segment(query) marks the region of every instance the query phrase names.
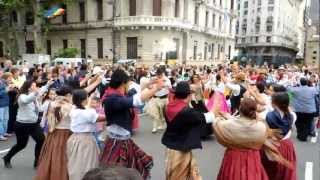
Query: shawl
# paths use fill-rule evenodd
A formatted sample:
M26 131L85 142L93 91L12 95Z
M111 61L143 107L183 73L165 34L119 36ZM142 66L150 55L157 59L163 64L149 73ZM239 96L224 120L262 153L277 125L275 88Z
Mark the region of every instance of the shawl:
M263 121L259 120L252 120L241 116L237 118L236 117L226 120L218 119L214 127L215 134L219 143L228 148L233 149L253 149L258 150L263 149L270 160L276 161L285 166L289 168L293 168L293 165L281 156L277 148L278 144L276 137L280 135L278 130L273 130L269 129L267 125Z
M169 101L165 108L165 114L169 122L171 122L178 114L180 112L186 107L188 106L188 102L187 104L184 100L175 98L174 95L170 93L169 97Z
M47 115L47 120L49 131L49 132L53 132L61 121L65 120L66 118L70 118L69 115L72 108L72 105L65 97L61 96L57 96L55 100L49 104Z

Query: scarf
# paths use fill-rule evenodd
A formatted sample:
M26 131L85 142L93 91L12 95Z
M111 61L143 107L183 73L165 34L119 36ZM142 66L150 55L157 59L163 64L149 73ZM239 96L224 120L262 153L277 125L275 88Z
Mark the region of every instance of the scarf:
M184 100L175 98L175 97L170 98L170 94L169 96L169 102L165 108L165 113L168 120L170 122L177 116L179 112L181 112L186 106L187 108L188 102L187 104Z
M259 120L254 120L239 116L239 118L234 118L226 120L218 119L214 127L214 131L217 139L219 143L228 148L233 149L253 149L258 150L263 149L269 158L280 163L289 168L293 168L292 164L282 157L277 147L278 143L275 137L279 136L279 130L273 130L269 129L267 125L263 121Z

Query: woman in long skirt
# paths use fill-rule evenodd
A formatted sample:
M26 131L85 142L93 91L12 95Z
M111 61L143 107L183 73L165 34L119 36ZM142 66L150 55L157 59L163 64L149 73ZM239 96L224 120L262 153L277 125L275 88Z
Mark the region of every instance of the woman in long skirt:
M39 160L39 164L36 175L35 180L68 180L67 161L66 151L67 141L71 134L70 127L70 117L69 115L72 108L71 99L72 95L72 89L67 86L63 86L56 92L58 96L57 96L54 101L49 104L45 119L48 129L48 134L41 151Z
M132 130L133 112L133 108L143 105L143 102L147 100L154 95L157 91L163 87L163 81L157 81L158 83L151 89L146 89L140 93L135 94L132 96L128 96L128 86L129 78L126 72L119 69L114 72L111 78L109 87L104 95L104 104L106 116L108 118L107 127L108 136L105 143L105 147L100 160L103 165L118 165L138 170L138 171L144 179L150 179L150 171L153 165L152 157L147 154L137 146L131 138L133 129Z
M290 163L280 156L276 148L268 143L268 129L265 123L256 119L256 115L257 105L255 101L248 98L242 100L240 107L240 118L230 118L227 120L223 120L217 121L214 125L214 129L218 142L226 147L226 149L217 180L267 180L269 179L265 170L261 162L260 153L260 149L265 148L269 155L279 162L289 167Z
M71 122L70 128L73 133L68 140L67 143L68 174L70 180L81 180L85 174L85 173L94 168L98 167L99 163L99 148L96 140L93 133L96 131L96 122L106 120L99 117L95 109L91 108L84 108L87 104L88 95L86 91L80 89L74 91L72 99L75 108L71 110L70 114Z
M294 122L294 115L289 110L289 97L286 92L274 93L272 97L272 102L274 109L274 111L268 113L267 116L266 121L270 128L275 129L280 129L282 137L279 138L280 146L278 147L280 154L292 164L294 167L289 169L282 165L277 162L272 161L268 159L266 155L262 152L263 153L262 158L262 162L265 168L267 173L270 180L297 180L296 169L296 156L295 149L293 143L290 138L292 125Z

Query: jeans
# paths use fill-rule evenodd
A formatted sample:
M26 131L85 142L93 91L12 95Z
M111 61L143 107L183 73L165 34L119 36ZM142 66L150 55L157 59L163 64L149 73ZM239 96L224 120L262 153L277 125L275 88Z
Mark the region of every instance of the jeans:
M17 142L16 145L13 146L8 153L4 158L9 161L10 161L13 156L26 147L28 143L29 137L30 136L34 139L36 143L34 156L35 154L35 164L37 164L38 160L45 137L39 124L37 123L27 124L29 123L22 123L16 122L15 126L15 130Z
M7 106L5 107L0 107L0 136L3 136L7 131L9 116L9 107Z

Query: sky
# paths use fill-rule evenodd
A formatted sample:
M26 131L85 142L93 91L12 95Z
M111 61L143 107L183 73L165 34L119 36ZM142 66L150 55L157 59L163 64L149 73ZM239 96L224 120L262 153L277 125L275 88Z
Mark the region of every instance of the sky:
M311 0L310 14L311 20L312 18L313 23L316 22L320 23L319 22L320 10L319 5L320 7L320 0Z

